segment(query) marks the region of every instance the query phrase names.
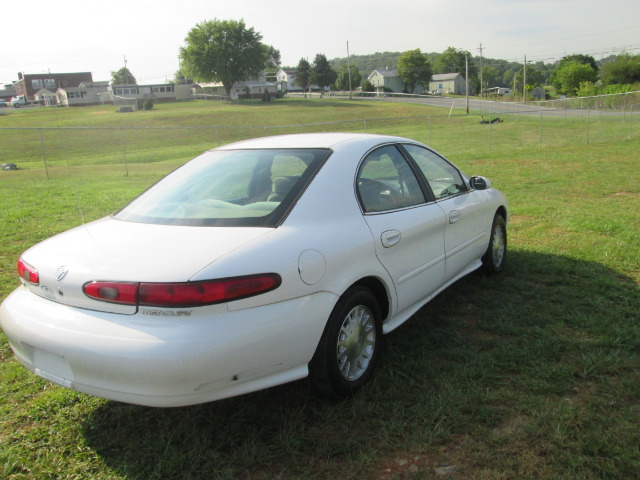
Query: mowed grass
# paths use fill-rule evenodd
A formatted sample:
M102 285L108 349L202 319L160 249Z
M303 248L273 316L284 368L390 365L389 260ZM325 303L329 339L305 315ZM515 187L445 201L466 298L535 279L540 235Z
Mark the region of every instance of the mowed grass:
M352 130L403 135L430 143L469 174L484 174L509 197L511 211L507 268L498 278L472 274L449 288L388 337L383 362L373 381L354 397L336 404L317 396L303 381L232 399L187 408L153 409L96 399L52 385L29 373L15 361L5 336L0 333L0 479L80 478L107 479L284 478L423 479L427 478L478 479L544 478L565 479L627 479L640 477L640 190L637 171L640 154L640 128L628 119L591 119L587 137L584 118L548 119L509 117L494 126L480 125L478 116L448 118L448 112L416 105L324 100L233 105L196 102L157 106L157 111L115 115L112 108L26 110L0 117L1 127L93 127L97 130L0 130L2 161L15 161L22 170L0 173L0 299L16 287L15 262L21 251L50 235L110 213L172 169L203 150L244 135L317 130ZM36 145L22 156L22 144ZM311 125L338 120L338 125Z

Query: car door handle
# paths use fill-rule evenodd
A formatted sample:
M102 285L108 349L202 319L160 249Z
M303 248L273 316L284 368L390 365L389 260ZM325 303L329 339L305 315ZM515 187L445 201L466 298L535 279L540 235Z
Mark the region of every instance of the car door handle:
M381 238L382 245L386 248L392 247L400 242L401 238L401 232L394 230L390 230L382 233Z
M460 218L460 212L456 210L454 210L450 212L449 217L449 223L452 224L456 223Z

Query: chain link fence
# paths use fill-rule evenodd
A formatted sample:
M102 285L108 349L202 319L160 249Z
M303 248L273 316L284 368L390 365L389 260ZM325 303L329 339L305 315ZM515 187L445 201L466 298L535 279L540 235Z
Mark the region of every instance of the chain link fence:
M528 149L550 149L595 142L621 142L630 140L640 134L640 91L629 94L522 104L472 101L470 115L463 114L464 99L436 99L444 106L450 101L449 113L441 115L360 119L344 121L285 125L229 127L225 126L177 127L92 127L0 128L0 164L13 163L21 169L40 170L47 178L65 174L68 167L92 165L118 166L126 176L133 165L141 166L163 162L171 169L204 151L225 144L254 137L296 133L347 131L399 135L419 140L449 156L511 153ZM414 96L401 101L426 102ZM399 99L384 99L391 102Z

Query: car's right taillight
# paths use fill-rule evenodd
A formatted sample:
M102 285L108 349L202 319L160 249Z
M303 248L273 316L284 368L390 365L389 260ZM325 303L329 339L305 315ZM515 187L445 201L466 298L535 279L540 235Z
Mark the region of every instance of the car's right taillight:
M17 263L17 270L20 277L27 282L35 285L39 285L39 274L36 268L28 264L20 257Z
M83 290L86 295L94 299L107 302L130 305L172 308L185 308L209 305L246 298L268 292L279 287L282 281L280 275L273 273L262 274L195 282L169 283L142 283L99 281L90 282L84 285Z

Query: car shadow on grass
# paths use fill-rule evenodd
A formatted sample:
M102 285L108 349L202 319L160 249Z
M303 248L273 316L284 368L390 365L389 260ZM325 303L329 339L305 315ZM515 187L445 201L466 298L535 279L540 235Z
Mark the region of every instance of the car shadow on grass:
M524 251L510 251L506 271L496 278L474 273L456 283L415 314L406 324L387 336L383 360L373 380L353 397L338 403L320 397L302 381L243 396L197 406L168 409L146 408L104 401L81 425L87 444L112 471L125 478L351 478L437 478L436 468L455 464L451 478L469 478L481 471L516 475L526 461L536 471L561 473L571 456L581 459L582 469L597 471L602 467L596 448L591 458L578 434L585 435L585 424L601 420L606 401L595 392L607 385L607 398L625 392L639 404L640 390L631 386L640 365L640 327L636 319L640 306L640 291L635 281L597 263ZM563 423L563 411L550 407L569 398L576 402L565 438L559 439L553 421ZM617 438L628 420L611 417L608 427L612 432L610 442L623 448L628 439ZM542 450L553 444L563 453L528 455L521 453Z

